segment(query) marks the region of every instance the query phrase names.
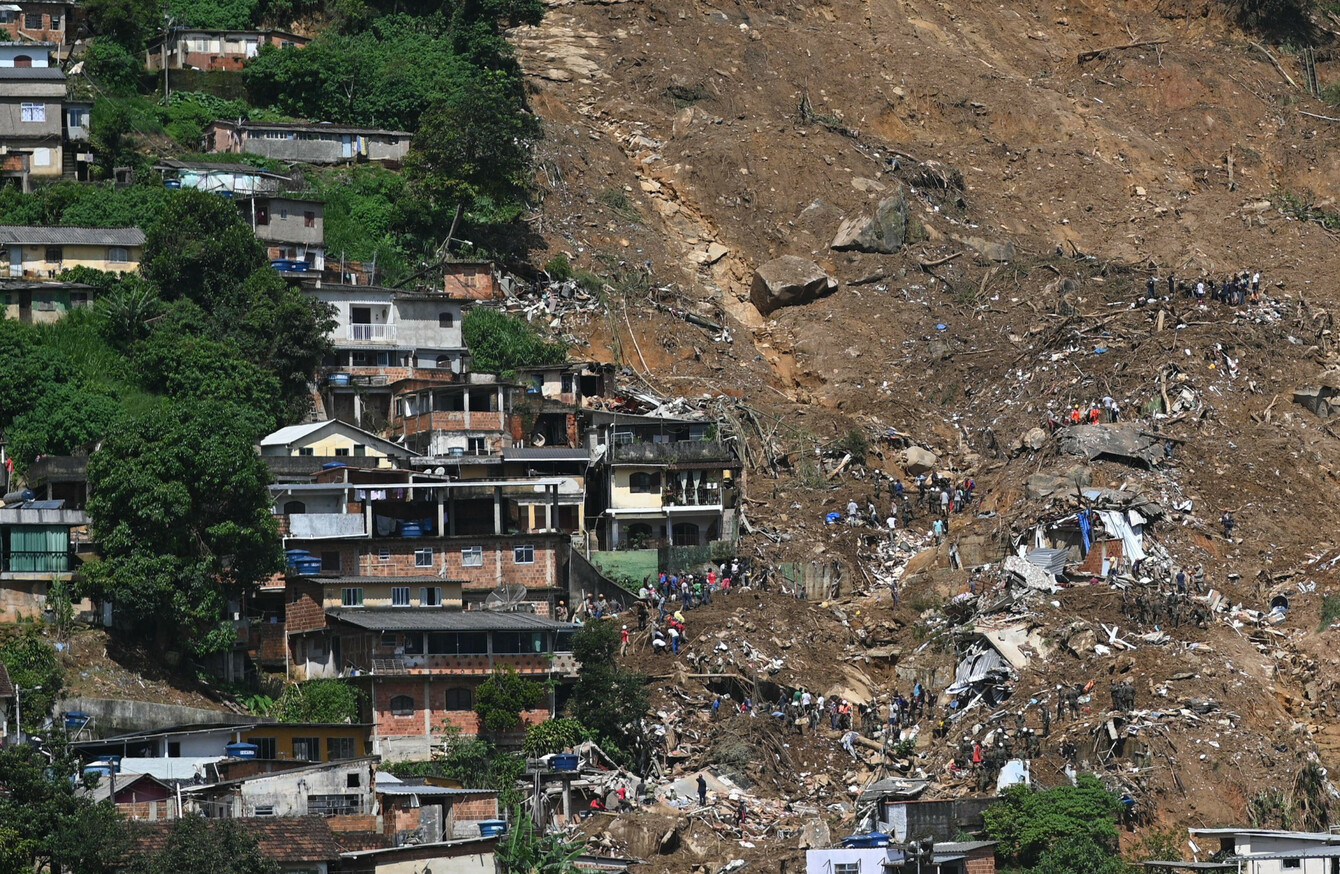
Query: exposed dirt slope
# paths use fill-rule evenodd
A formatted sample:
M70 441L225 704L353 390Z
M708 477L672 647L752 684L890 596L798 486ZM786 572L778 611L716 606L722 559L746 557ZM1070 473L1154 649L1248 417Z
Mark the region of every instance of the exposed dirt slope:
M666 395L733 395L747 405L746 515L772 535L747 538L747 550L768 560L842 558L850 574L841 609L852 627L887 621L904 656L897 672L873 671L882 694L948 663L948 653L916 652L934 608L966 587L967 573L948 571L947 547L918 557L897 609L885 588L865 597L872 533L823 527L822 514L870 496L875 471L899 474L898 449L906 439L937 450L947 468L976 477L988 517L955 517L950 540L1001 543L1030 529L1048 505L1025 497L1027 476L1074 467L1049 440L1039 451L1010 452L1012 442L1047 416L1111 394L1130 415L1186 393L1186 411L1141 419L1179 441L1171 459L1151 471L1102 460L1088 466L1092 484L1135 489L1168 507L1192 501L1150 531L1177 567L1204 564L1209 583L1235 603L1264 610L1272 593L1289 590L1294 608L1276 634L1213 621L1208 629L1176 629L1174 644L1106 657L1059 646L1077 622L1129 625L1113 592L1080 588L1031 604L1029 614L1058 645L1024 672L1009 708L1037 699L1055 705L1055 684L1094 681L1097 698L1071 734L1090 738L1106 713L1107 682L1133 678L1143 708L1214 698L1218 711L1171 721L1147 741L1157 765L1132 775L1132 760L1090 761L1139 791L1150 819L1210 826L1244 821L1249 799L1284 785L1310 754L1333 771L1340 763L1333 683L1335 631L1319 631L1321 594L1335 591L1334 557L1340 436L1291 401L1292 390L1335 361L1329 333L1339 250L1331 233L1280 208L1287 193L1329 204L1340 177L1339 125L1302 114L1331 112L1287 81L1251 40L1202 4L905 2L743 3L631 0L556 4L542 26L515 33L546 129L541 231L580 268L611 275L610 317L589 332L592 354L613 354ZM747 301L753 268L780 253L811 257L843 283L834 295L763 318ZM925 237L892 256L845 254L828 249L839 223L902 188ZM1130 306L1148 275L1222 276L1245 268L1263 272L1267 303L1239 309L1176 298L1136 310ZM815 451L855 427L874 440L869 458L826 480ZM831 622L830 608L788 601L753 621L788 641L812 614ZM860 657L866 641L805 634L815 665ZM652 299L725 321L735 330L728 343L652 307ZM790 798L851 799L841 778L824 787L806 779L769 789ZM938 773L950 749L921 738L919 766ZM1045 784L1061 779L1056 740L1033 775ZM1215 522L1225 508L1238 515L1234 542L1221 537ZM818 670L791 678L820 689L832 680ZM1012 247L1006 263L979 255L992 244ZM1136 43L1088 60L1080 53ZM1298 82L1298 62L1276 52ZM752 619L738 604L713 608ZM946 777L938 792L967 791Z

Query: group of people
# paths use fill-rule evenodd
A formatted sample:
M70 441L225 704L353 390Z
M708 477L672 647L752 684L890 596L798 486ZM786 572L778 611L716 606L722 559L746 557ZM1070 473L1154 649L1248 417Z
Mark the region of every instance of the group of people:
M1047 432L1053 434L1063 427L1084 424L1096 425L1104 422L1114 423L1120 420L1120 404L1112 396L1106 396L1098 403L1090 403L1086 405L1075 404L1069 413L1058 417L1054 411L1049 410L1046 425Z
M1234 274L1220 282L1203 275L1193 280L1178 280L1171 272L1167 278L1167 297L1171 299L1179 294L1197 301L1210 300L1230 306L1259 303L1261 299L1261 275L1259 271L1244 270L1240 273ZM1157 275L1151 275L1146 282L1145 297L1137 301L1137 306L1143 305L1148 299L1157 299L1163 282Z
M1190 597L1187 591L1187 577L1184 570L1179 570L1175 589L1165 592L1156 587L1142 587L1133 596L1128 588L1122 589L1122 613L1128 620L1141 625L1161 626L1165 624L1178 628L1187 622L1203 629L1208 626L1209 612L1205 604ZM1204 578L1203 571L1199 571L1193 578L1197 593L1202 590Z

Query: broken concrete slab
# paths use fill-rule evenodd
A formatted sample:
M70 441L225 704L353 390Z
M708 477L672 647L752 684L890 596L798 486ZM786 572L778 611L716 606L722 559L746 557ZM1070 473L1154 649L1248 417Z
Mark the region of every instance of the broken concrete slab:
M901 192L880 201L873 216L863 214L849 218L840 225L830 248L840 251L857 251L880 254L893 254L900 250L905 242L908 206L905 196Z
M838 286L837 280L825 272L813 261L788 254L764 263L757 268L751 288L750 299L759 312L766 315L784 307L803 304L835 291Z
M1145 466L1152 466L1164 457L1163 449L1157 436L1144 431L1136 426L1112 424L1070 426L1057 433L1060 451L1091 461L1103 457L1129 463L1138 462Z
M1004 559L1003 566L1006 571L1013 574L1029 588L1047 592L1052 592L1058 590L1054 575L1024 558L1012 555Z

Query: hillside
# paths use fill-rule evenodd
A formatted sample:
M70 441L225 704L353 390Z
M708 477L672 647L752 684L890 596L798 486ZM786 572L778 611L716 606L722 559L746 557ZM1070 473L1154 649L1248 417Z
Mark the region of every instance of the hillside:
M1095 683L1081 720L1056 726L1032 775L1043 786L1062 781L1061 742L1088 746L1078 757L1136 799L1142 826L1247 824L1253 799L1300 805L1293 778L1314 755L1327 770L1340 765L1329 665L1336 664L1322 596L1335 593L1338 435L1291 396L1335 360L1330 333L1337 246L1320 218L1335 203L1337 126L1328 105L1293 85L1214 4L993 4L966 2L697 3L633 1L553 4L541 26L514 31L544 130L540 231L580 269L610 273L610 319L561 326L620 359L663 395L722 395L747 434L746 516L756 528L743 551L766 561L841 560L848 586L835 603L721 604L690 624L691 638L746 620L761 649L771 637L790 651L774 682L828 691L839 659L863 664L881 702L919 676L947 679L952 659L947 628L1023 624L1050 645L1032 658L1003 709L1026 707L1031 727L1062 685ZM979 603L947 623L940 608L970 587L968 571L952 569L948 545L884 563L874 529L824 528L822 515L873 495L877 470L902 477L901 448L911 442L938 453L942 469L975 478L982 506L950 521L964 566L993 563L1040 521L1074 510L1073 493L1029 494L1029 476L1062 473L1082 463L1047 438L1034 449L1010 447L1048 417L1108 396L1173 448L1152 466L1099 458L1084 466L1092 486L1138 492L1166 513L1145 534L1162 549L1139 574L1167 591L1176 570L1203 564L1207 583L1227 600L1202 629L1186 622L1159 645L1138 638L1154 626L1123 617L1120 591L1100 584L1033 596L1004 611ZM812 259L842 283L834 294L763 317L748 300L754 268L783 253ZM829 250L839 225L902 189L922 238L890 256ZM1148 276L1211 277L1260 270L1265 301L1247 307L1175 297L1133 308ZM873 763L816 785L817 762L787 767L761 793L799 803L846 801L878 772ZM1138 692L1134 742L1108 756L1092 754L1112 681L1132 680ZM954 745L921 734L915 760L941 796L970 790L943 772ZM825 478L846 453L829 451L853 428L872 441L867 458ZM711 700L701 683L686 679L660 703L666 713ZM728 341L652 306L651 300L726 323ZM1285 622L1266 627L1228 607L1264 612L1280 593L1291 601ZM930 545L925 515L915 522L902 554ZM893 668L863 653L872 640L902 652ZM1298 60L1271 43L1270 51L1296 83L1304 81ZM1133 650L1108 645L1102 623L1118 626ZM1321 87L1336 73L1325 48L1316 54ZM1228 509L1237 518L1231 541L1216 521ZM709 764L709 739L684 764ZM897 607L883 584L902 575ZM977 718L970 732L981 738L993 722ZM675 855L656 869L688 870ZM851 631L821 633L834 620Z

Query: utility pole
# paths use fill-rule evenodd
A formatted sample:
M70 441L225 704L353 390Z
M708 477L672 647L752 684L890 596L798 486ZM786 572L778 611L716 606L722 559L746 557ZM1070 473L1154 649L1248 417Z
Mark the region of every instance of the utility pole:
M167 59L167 49L173 27L173 20L171 15L164 13L164 34L162 43L160 47L160 55L164 76L164 104L167 105L169 98L169 73Z

